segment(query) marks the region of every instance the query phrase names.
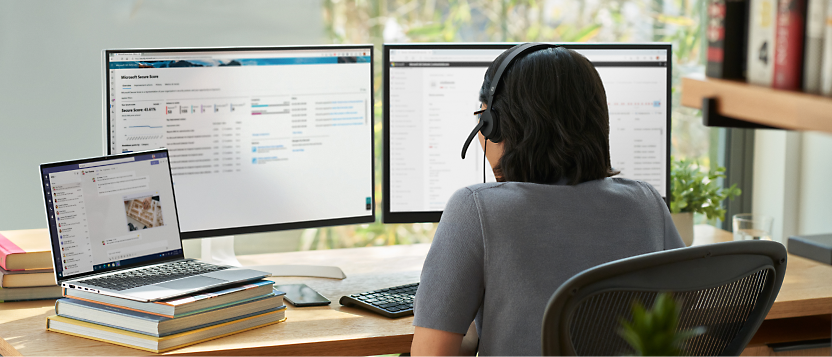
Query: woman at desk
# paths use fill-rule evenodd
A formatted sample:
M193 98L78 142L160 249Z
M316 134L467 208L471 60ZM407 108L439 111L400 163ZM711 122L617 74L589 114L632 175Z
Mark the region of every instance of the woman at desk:
M684 246L670 218L669 212L660 195L650 184L618 177L611 166L609 150L609 121L606 96L603 84L593 65L582 55L562 47L518 45L500 55L487 70L480 93L480 123L491 117L477 136L499 182L478 184L458 190L448 201L423 268L420 285L415 300L415 333L412 345L412 355L457 355L466 333L474 320L481 355L539 355L541 351L541 320L548 300L560 285L579 272L604 263L641 254Z

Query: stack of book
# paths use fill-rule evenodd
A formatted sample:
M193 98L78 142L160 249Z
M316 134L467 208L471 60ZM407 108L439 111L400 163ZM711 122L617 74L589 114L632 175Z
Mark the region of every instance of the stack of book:
M48 232L44 229L33 229L29 230L9 231L0 232L0 302L46 299L54 299L61 297L61 290L56 284L52 264Z
M800 90L810 93L832 96L832 0L708 0L708 16L706 36L708 41L706 73L709 77L740 80L758 85L787 90Z
M284 293L274 290L272 281L262 280L256 282L204 292L188 296L157 302L140 302L71 289L64 289L64 298L56 301L55 310L57 315L46 318L48 330L158 353L252 329L284 321L286 307L283 302Z

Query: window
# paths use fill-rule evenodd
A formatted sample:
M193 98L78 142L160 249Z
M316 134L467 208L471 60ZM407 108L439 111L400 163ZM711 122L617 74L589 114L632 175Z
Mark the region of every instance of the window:
M703 0L604 0L592 1L570 0L473 0L469 1L441 0L418 1L392 0L325 0L321 14L331 43L372 43L376 45L375 63L376 117L376 152L381 153L382 146L381 137L381 44L388 42L672 42L673 48L672 155L695 159L706 168L710 166L712 135L716 136L716 131L702 126L700 110L680 107L681 76L704 71L702 35L705 17ZM382 225L379 219L375 224L326 228L305 232L300 249L313 249L430 242L437 226L431 223L418 224ZM381 154L376 156L376 199L378 208L381 201Z

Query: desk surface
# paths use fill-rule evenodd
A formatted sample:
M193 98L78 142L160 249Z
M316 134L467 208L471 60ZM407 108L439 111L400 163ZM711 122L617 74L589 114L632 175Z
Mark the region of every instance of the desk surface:
M272 278L278 283L306 283L333 301L330 307L288 308L286 322L175 350L166 354L235 355L372 355L408 352L412 338L412 317L389 319L355 308L341 307L336 301L343 295L419 281L419 273L430 245L428 244L298 252L242 256L240 260L244 265L288 264L338 265L349 278L342 280L315 278ZM45 331L45 317L54 314L53 301L32 301L0 304L0 336L24 355L143 355L142 351ZM790 255L786 276L781 291L767 319L832 314L832 267ZM696 226L696 245L732 240L731 234L708 226Z
M789 254L786 273L781 289L766 319L774 319L832 314L832 266L827 265L801 257ZM720 242L733 241L732 233L706 225L696 225L694 236L694 245L708 244Z
M413 334L412 317L389 319L355 308L341 307L337 300L343 295L420 281L419 276L429 244L391 246L239 256L239 260L245 265L290 264L333 265L341 267L348 278L343 280L316 278L271 278L278 283L305 283L331 300L333 305L325 307L288 308L286 322L175 350L165 354L238 355L373 355L409 352ZM29 301L25 302L0 303L0 336L24 355L146 355L146 352L81 338L45 331L45 317L54 314L54 301Z

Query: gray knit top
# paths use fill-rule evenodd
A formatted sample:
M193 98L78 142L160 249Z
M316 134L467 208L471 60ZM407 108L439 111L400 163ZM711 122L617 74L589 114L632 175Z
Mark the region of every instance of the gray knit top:
M420 286L416 294L414 325L463 334L475 318L480 339L479 355L541 355L540 331L543 313L548 300L559 286L571 277L584 270L607 262L641 254L684 246L672 222L666 205L657 191L650 184L622 178L607 178L574 185L550 185L516 182L479 184L458 190L450 199L444 211L422 271Z

